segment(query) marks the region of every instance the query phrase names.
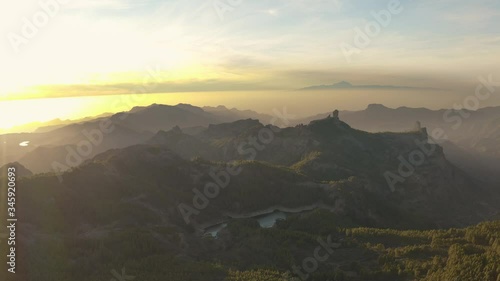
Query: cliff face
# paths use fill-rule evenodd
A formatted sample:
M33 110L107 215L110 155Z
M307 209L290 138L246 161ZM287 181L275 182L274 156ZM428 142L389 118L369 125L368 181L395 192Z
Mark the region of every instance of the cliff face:
M474 175L483 180L487 180L491 183L496 183L491 187L496 190L500 179L496 170L490 168L500 166L500 107L481 108L475 111L465 110L459 111L450 109L432 110L421 108L410 108L406 107L394 108L389 108L382 105L373 104L368 106L365 110L341 112L342 118L354 128L370 132L381 132L386 131L399 132L406 131L418 120L428 129L429 133L440 130L446 137L447 141L442 143L449 160L456 165L468 171L472 171ZM304 122L310 119L306 119L299 122Z
M193 156L201 155L207 159L216 161L255 160L291 168L295 172L305 175L311 182L327 182L333 186L332 196L343 200L352 214L363 217L375 225L379 223L386 224L395 217L416 216L423 221L446 225L467 224L489 215L493 212L488 206L488 192L466 174L451 164L446 158L441 147L429 141L426 128L417 128L413 131L405 133L369 133L353 129L334 115L324 119L314 121L309 124L283 129L277 129L255 122L242 122L213 127L199 137L205 146L193 146L190 150Z

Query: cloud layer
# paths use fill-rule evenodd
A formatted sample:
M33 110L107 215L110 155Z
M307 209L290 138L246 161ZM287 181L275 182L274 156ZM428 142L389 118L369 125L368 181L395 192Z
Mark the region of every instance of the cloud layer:
M463 87L462 81L474 81L478 75L499 72L500 44L499 21L500 5L498 1L483 0L472 2L463 0L417 1L401 0L402 12L391 17L391 22L370 39L370 44L347 60L340 46L344 43L355 45L357 33L355 29L364 30L374 20L373 13L388 9L390 1L304 0L250 1L204 0L184 1L178 0L160 1L156 0L142 1L116 0L92 1L74 0L61 5L57 13L24 44L20 45L18 54L14 50L8 34L22 35L26 19L33 23L37 13L45 11L38 1L17 2L0 12L3 40L0 46L0 76L4 82L0 87L0 92L10 99L39 95L48 96L64 95L57 87L87 84L95 74L110 76L112 80L101 83L117 85L138 83L146 69L160 67L166 74L164 84L191 84L196 89L215 80L231 89L237 84L244 90L259 88L289 88L354 79L361 83L385 84L389 83L428 87L449 87L450 85L435 85L439 79L446 84L457 81L455 88ZM325 72L323 80L307 75L297 77L300 73ZM82 95L87 94L80 85L73 90L82 90Z

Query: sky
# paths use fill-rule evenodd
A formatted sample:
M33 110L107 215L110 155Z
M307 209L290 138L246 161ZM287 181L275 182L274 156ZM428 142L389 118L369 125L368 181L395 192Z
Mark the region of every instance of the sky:
M30 121L45 120L56 116L69 117L97 114L107 109L95 101L84 103L67 97L77 98L142 93L170 93L169 99L180 101L190 92L264 92L270 95L313 85L329 84L345 80L355 84L395 85L445 89L450 92L439 106L450 105L475 89L479 76L493 75L500 82L500 2L496 0L420 0L365 1L361 0L182 0L41 0L11 1L2 0L0 15L0 110L0 128ZM411 91L402 93L401 103L407 100L406 106L426 105ZM48 112L28 110L36 106L36 102L46 98L60 99L44 105ZM488 101L483 106L500 105L499 98ZM7 115L25 110L24 116L14 118ZM223 104L228 95L213 103ZM430 96L422 94L421 100Z

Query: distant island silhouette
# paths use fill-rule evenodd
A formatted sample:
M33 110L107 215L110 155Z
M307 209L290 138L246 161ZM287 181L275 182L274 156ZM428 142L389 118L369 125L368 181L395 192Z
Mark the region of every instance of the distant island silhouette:
M439 88L419 87L414 87L394 85L354 85L346 81L343 81L329 85L314 85L299 89L300 90L317 90L340 89L397 89L418 90L444 90Z

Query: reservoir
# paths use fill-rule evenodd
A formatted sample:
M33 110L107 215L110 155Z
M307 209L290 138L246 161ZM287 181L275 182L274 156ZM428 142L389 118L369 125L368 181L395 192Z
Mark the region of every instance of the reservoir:
M280 211L274 211L274 212L267 214L251 217L257 220L259 224L262 228L269 228L273 227L279 219L285 220L291 213L287 213ZM220 230L221 230L227 226L227 220L226 222L211 226L205 229L204 234L205 235L210 235L213 237L217 237L218 234ZM231 219L228 221L232 220L234 219Z

